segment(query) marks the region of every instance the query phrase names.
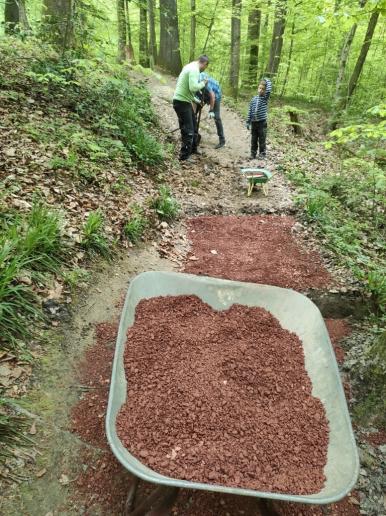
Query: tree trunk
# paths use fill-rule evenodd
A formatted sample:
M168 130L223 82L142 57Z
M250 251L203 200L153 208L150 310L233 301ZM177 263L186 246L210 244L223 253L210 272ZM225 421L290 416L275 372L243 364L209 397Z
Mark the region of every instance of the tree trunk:
M148 0L148 6L149 28L149 50L150 64L153 69L157 59L157 44L156 40L155 19L154 0Z
M348 59L351 47L357 28L357 23L354 23L349 31L346 36L340 53L339 62L339 68L336 83L334 99L333 106L337 107L336 106L340 104L342 95L342 90L345 72ZM360 7L363 8L366 3L366 0L360 0Z
M178 20L176 0L160 0L160 39L159 60L159 64L174 74L178 75L182 67L179 45L179 41Z
M291 29L291 36L289 52L288 57L288 62L286 68L285 77L284 79L280 96L281 97L284 95L288 79L290 68L291 67L293 48L294 44L295 26L296 13L294 13L294 16Z
M139 62L141 66L148 68L150 65L149 59L148 44L147 16L147 9L144 4L140 4L140 16L139 39Z
M378 20L380 12L379 10L375 10L371 15L362 47L355 66L350 79L348 89L348 93L344 100L343 108L346 107L350 99L353 94L356 87L366 59L368 51L370 47L372 39Z
M4 16L5 32L7 34L12 34L16 32L21 30L26 31L30 30L24 0L5 0Z
M258 7L258 2L255 1L253 6L252 6L248 16L248 42L250 46L249 51L249 58L247 78L247 82L250 87L255 85L257 77L258 70L259 54L259 41L260 33L261 15L261 11Z
M241 27L241 10L242 4L241 0L232 0L232 9L231 32L231 50L230 73L230 81L231 93L233 97L237 98L238 94L239 82L240 56L240 49Z
M130 18L129 8L129 4L128 0L124 0L124 8L125 6L124 14L125 28L126 26L125 40L126 44L125 49L125 57L128 62L135 63L135 59L134 50L132 42L132 38Z
M51 41L57 46L61 47L62 51L68 49L74 46L75 40L73 17L74 11L74 0L44 0L44 17L46 25L48 25L50 37Z
M191 0L191 17L190 38L190 61L193 61L195 58L196 36L196 2L195 0Z
M271 78L277 74L280 62L283 43L283 37L285 29L286 20L287 4L287 0L277 0L275 11L275 18L272 38L268 65L266 71L266 75Z
M125 0L117 0L117 18L118 40L118 54L117 56L118 62L122 62L125 60L126 52L127 35L126 30L126 21L125 4Z

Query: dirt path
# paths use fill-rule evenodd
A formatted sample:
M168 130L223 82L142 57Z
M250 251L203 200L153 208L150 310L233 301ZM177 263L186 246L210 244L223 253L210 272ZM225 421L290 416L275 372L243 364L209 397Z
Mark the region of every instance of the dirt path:
M255 192L251 198L246 198L246 188L242 181L240 173L240 167L252 166L248 158L250 151L250 135L239 115L222 104L221 113L226 139L226 146L218 151L213 148L218 142L215 124L207 118L208 109L204 107L200 128L201 139L200 149L203 155L197 159L197 164L184 170L184 174L199 183L181 199L187 214L210 213L220 214L237 213L289 213L293 211L293 205L288 184L281 174L277 173L269 184L269 196L264 196L262 192ZM172 105L172 100L176 79L165 75L162 81L153 76L145 81L154 98L154 106L159 116L161 126L174 142L179 142L180 135L179 131L171 132L178 127L177 118ZM270 170L275 171L275 152L273 148L269 153L270 158L265 164ZM264 165L264 162L254 161L253 165Z

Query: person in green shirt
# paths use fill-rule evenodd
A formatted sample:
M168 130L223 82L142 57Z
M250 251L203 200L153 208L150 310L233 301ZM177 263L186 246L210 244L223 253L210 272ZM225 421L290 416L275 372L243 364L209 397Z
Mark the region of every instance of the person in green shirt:
M179 157L181 161L189 160L192 153L194 134L194 128L195 126L193 105L195 94L204 88L208 81L204 80L200 81L200 73L206 69L209 63L209 58L205 55L201 55L199 59L188 64L183 68L178 78L173 98L173 106L178 118L182 144Z

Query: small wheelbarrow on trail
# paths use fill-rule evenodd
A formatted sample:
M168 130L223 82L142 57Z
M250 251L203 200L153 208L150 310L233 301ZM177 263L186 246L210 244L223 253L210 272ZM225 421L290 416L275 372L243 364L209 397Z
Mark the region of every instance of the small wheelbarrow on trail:
M265 516L275 514L268 504L269 500L279 500L324 506L324 513L329 514L326 505L340 500L354 487L359 471L358 456L345 397L334 353L324 321L319 310L310 299L295 291L272 286L240 282L172 272L146 272L137 276L130 284L121 316L115 351L106 420L106 431L109 444L115 456L126 469L133 474L135 479L128 488L128 493L125 516L166 516L176 500L180 488L202 490L255 497L259 499L260 513ZM141 300L161 296L175 296L180 295L195 295L216 310L228 309L233 304L262 307L279 320L282 327L298 335L302 343L305 359L305 366L313 386L313 396L318 397L323 404L329 423L329 440L326 465L324 471L326 481L322 491L309 495L291 493L271 492L199 482L194 482L162 475L142 463L125 448L117 435L116 424L117 415L127 396L127 383L123 361L127 330L134 324L136 306ZM156 488L148 498L135 502L138 478L154 484Z
M274 173L265 168L257 167L252 168L241 168L240 171L242 175L247 181L248 186L247 193L247 197L251 196L252 192L255 187L261 186L263 191L264 195L268 196L268 181L273 177Z

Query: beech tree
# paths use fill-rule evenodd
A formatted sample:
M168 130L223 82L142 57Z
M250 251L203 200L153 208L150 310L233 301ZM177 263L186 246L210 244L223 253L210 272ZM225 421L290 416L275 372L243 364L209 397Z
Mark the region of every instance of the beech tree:
M179 31L176 0L160 0L160 44L158 62L162 66L167 70L177 75L181 71L182 65L179 41Z

